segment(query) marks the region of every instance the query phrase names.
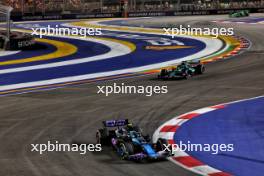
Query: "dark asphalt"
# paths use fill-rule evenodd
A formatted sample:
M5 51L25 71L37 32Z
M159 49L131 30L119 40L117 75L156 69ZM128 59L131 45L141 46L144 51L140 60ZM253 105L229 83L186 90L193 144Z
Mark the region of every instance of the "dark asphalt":
M102 120L114 118L129 118L135 123L140 125L146 132L151 134L164 122L177 115L203 107L236 100L264 95L264 40L263 25L234 25L236 32L250 39L253 43L252 48L247 52L235 58L208 64L206 73L186 81L157 81L153 75L137 78L76 86L41 92L25 94L0 98L0 167L0 176L85 176L111 176L144 176L148 175L157 176L169 176L173 175L186 176L195 175L167 161L144 164L122 161L109 149L105 149L102 153L90 153L83 155L71 152L62 153L57 152L41 155L30 152L30 143L45 143L49 140L57 140L61 143L77 142L82 143L95 143L95 131L101 124ZM169 93L164 95L157 95L150 97L135 95L112 95L108 97L96 94L98 85L112 84L116 82L120 83L124 82L128 85L168 85ZM188 22L195 25L213 25L206 22L214 17L174 17L147 19L142 20L155 26L170 23ZM137 19L136 23L144 23Z

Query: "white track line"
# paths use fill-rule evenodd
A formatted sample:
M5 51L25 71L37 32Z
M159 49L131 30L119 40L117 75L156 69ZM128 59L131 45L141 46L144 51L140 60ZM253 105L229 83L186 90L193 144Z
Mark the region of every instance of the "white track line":
M55 62L56 63L43 64L31 66L22 67L7 69L0 70L0 74L12 73L26 71L36 70L50 68L65 66L84 63L101 60L107 59L109 58L121 56L131 53L131 52L130 48L125 45L115 42L101 39L93 38L80 38L72 37L70 38L77 39L82 40L99 43L107 46L112 50L107 53L103 54L84 58L71 60L67 61ZM62 37L64 38L68 38L70 37Z
M211 54L216 52L216 51L220 50L223 45L222 41L218 39L207 38L203 37L198 37L184 36L184 37L198 40L202 41L206 45L205 49L193 55L161 63L138 67L113 71L105 72L75 76L66 77L47 80L31 82L16 84L12 85L0 86L0 91L4 91L9 90L30 87L47 85L84 80L101 77L111 76L119 74L131 73L136 72L142 72L140 71L155 69L179 63L186 60L191 60L204 57ZM79 59L46 64L30 66L25 67L15 68L0 70L0 74L28 71L35 70L50 68L65 66L83 63L111 58L128 54L132 51L127 46L117 43L101 39L89 38L75 38L78 39L85 40L99 43L104 44L110 47L111 51L108 53L101 55ZM144 33L143 31L139 33ZM158 35L160 34L152 33Z
M6 51L0 50L0 57L8 56L11 55L17 54L21 51Z

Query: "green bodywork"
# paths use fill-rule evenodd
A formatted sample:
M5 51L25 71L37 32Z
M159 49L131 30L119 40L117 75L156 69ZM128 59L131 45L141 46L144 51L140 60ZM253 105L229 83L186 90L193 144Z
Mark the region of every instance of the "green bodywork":
M229 14L229 17L232 18L246 17L249 16L249 11L247 10L240 10L242 11L233 12Z
M191 67L187 66L181 66L183 65L178 66L174 71L173 69L169 75L171 77L180 75L185 71L190 74L191 74L195 73L195 69Z

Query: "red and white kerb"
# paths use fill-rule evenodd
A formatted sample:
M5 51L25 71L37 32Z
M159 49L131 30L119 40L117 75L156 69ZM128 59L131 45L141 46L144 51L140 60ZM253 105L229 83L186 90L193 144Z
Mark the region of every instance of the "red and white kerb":
M170 120L158 128L155 132L153 136L153 141L155 142L160 138L167 139L169 144L175 144L175 142L173 138L175 134L182 124L193 118L195 118L202 114L219 109L225 108L226 105L222 104L224 105L220 105L208 107L193 111L176 117ZM168 158L169 160L178 165L193 172L207 176L231 176L231 174L223 172L217 169L211 167L184 152L185 151L177 151L173 156Z

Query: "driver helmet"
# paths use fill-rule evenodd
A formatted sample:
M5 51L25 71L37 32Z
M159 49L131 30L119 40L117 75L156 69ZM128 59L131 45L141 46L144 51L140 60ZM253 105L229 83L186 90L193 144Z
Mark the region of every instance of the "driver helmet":
M187 65L187 63L188 62L184 61L180 64L183 66Z
M122 135L124 134L124 132L122 128L118 128L118 133Z
M133 130L133 124L132 123L128 123L127 125L127 129L130 131L131 130Z

